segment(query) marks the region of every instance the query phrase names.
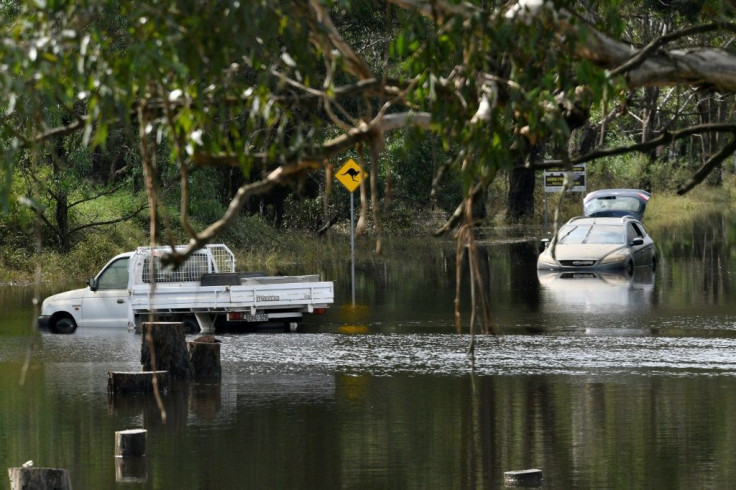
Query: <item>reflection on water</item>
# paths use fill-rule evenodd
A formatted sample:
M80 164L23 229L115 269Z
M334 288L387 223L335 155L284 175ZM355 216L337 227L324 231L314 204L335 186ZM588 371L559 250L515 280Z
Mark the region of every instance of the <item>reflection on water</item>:
M152 396L109 397L106 372L140 369L140 337L124 330L80 329L74 336L38 335L25 387L17 385L29 338L31 288L0 288L1 327L0 358L0 466L16 466L31 458L39 465L68 468L75 488L502 488L504 471L540 468L544 474L543 488L730 488L736 477L736 420L731 415L736 398L736 302L729 278L736 268L729 244L735 239L730 220L714 219L684 229L652 230L660 259L656 274L645 268L630 276L537 274L534 241L483 245L481 259L483 279L490 287L493 318L501 335L476 337L475 357L467 357L468 336L455 334L452 307L455 289L454 244L437 242L423 251L387 245L388 257L372 257L357 265L357 307L351 305L348 261L325 264L323 274L336 280L337 303L326 316L315 318L298 334L220 334L223 375L218 381L175 384L163 398L168 421L164 424ZM139 427L149 429L147 456L135 473L119 466L114 457L114 432ZM48 293L68 288L49 285Z
M619 310L623 308L638 310L645 310L651 308L654 295L655 274L650 267L639 267L631 274L624 272L587 272L583 271L563 272L538 271L538 277L543 289L544 304L560 308L575 308L582 312L589 310Z
M736 401L735 339L577 336L509 336L479 339L474 371L463 351L467 338L450 334L376 335L313 334L222 335L223 377L219 382L177 384L163 398L168 420L163 425L153 396L138 395L110 398L106 392L106 370L136 369L136 361L125 358L140 343L137 334L107 336L104 332L84 337L43 335L44 352L34 364L29 387L20 390L14 380L20 364L0 363L0 381L8 388L0 403L6 466L30 459L69 468L76 488L112 488L119 470L114 457L114 431L144 426L149 431L143 488L375 488L501 487L503 472L534 467L543 469L545 488L703 488L704 480L716 488L736 477L736 458L729 443L736 435L730 409ZM79 363L63 357L64 351L78 352L85 347L98 352Z
M538 278L541 286L542 312L551 317L568 317L572 320L585 317L584 322L576 328L583 328L588 335L634 335L659 333L659 328L646 322L647 315L652 309L655 303L655 274L649 266L636 268L633 273L619 272L560 272L538 271Z

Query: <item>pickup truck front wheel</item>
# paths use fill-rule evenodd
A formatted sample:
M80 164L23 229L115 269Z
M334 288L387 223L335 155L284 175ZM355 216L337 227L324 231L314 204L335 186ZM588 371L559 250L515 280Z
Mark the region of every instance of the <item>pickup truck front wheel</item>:
M76 323L72 317L67 315L56 318L52 323L50 327L51 331L58 334L70 334L74 333L77 327Z
M201 330L196 318L192 317L185 317L182 321L184 328L186 334L198 334Z

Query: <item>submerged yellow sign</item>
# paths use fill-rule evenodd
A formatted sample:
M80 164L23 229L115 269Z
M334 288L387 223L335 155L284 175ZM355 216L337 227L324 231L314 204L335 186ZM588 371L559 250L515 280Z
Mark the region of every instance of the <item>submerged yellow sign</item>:
M337 179L346 187L349 192L352 192L359 187L365 175L362 169L353 159L349 159L338 171L336 174Z

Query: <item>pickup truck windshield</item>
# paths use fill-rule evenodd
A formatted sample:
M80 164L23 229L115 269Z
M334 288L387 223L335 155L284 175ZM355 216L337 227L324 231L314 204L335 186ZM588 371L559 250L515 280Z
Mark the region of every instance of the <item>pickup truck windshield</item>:
M97 282L97 289L100 290L123 289L127 289L128 285L128 268L129 258L121 258L108 266L99 276Z

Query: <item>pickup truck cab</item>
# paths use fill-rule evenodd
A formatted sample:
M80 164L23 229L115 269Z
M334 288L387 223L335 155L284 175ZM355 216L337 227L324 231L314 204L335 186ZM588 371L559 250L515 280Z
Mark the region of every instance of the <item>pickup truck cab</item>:
M260 273L236 273L234 255L224 244L206 246L196 252L177 268L164 265L160 258L171 251L170 247L143 247L116 256L107 263L96 276L88 281L87 287L53 295L43 301L41 314L38 320L39 327L58 333L73 333L79 327L137 328L144 321L172 321L183 322L189 331L211 333L217 328L241 328L276 324L287 326L293 332L306 314L323 314L334 300L333 282L321 281L317 275L268 277Z

